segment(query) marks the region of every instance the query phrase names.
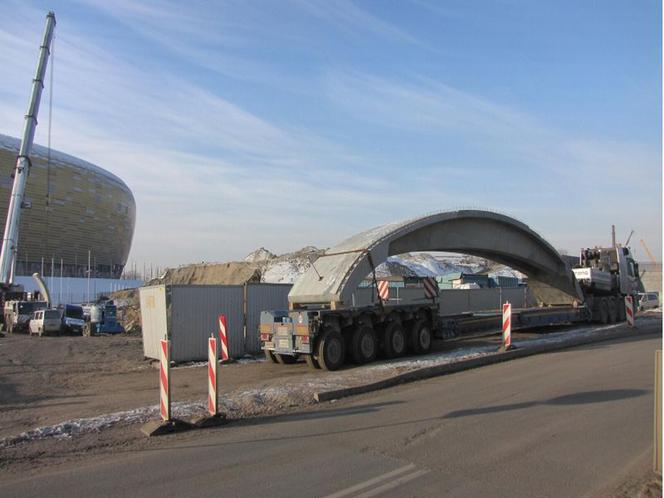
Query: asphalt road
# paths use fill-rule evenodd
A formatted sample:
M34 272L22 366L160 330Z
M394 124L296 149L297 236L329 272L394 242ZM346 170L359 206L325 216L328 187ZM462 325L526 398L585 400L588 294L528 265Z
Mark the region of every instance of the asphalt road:
M624 477L633 466L651 454L654 350L662 347L660 336L651 335L545 354L424 381L352 399L321 405L317 410L162 438L157 448L116 452L41 475L1 482L0 496L7 497L170 496L259 496L272 497L315 496L339 498L349 496L577 496L596 493Z

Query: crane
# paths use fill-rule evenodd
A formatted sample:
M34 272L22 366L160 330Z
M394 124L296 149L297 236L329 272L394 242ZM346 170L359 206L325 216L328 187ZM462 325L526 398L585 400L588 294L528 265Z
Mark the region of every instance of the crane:
M652 263L657 264L657 261L645 242L644 239L640 239L640 242Z
M27 179L31 165L30 157L36 126L44 79L56 22L55 15L51 10L46 17L46 24L40 48L40 54L35 76L33 80L32 89L24 124L22 139L13 176L14 178L0 254L0 289L6 298L8 293L23 292L14 283L14 277L18 240L19 225L21 214L21 210L24 206L24 197Z

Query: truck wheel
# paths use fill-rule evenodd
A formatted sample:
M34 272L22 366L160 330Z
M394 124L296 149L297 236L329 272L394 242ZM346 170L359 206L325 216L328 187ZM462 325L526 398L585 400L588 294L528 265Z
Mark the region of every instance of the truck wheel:
M409 343L412 350L417 354L424 354L429 352L432 344L432 335L431 328L428 321L424 319L420 319L413 324L409 334Z
M274 354L271 350L266 350L264 351L266 359L273 363L277 363L277 360Z
M292 364L296 363L297 359L295 356L278 354L279 353L274 353L277 363L282 364Z
M403 355L406 349L406 338L404 330L400 322L395 321L388 324L384 331L383 346L383 351L386 358L394 358Z
M609 320L609 304L606 298L601 298L600 301L600 322L603 324L607 324Z
M624 300L625 299L619 298L616 299L618 314L618 321L623 323L626 319L626 312Z
M345 350L343 338L340 332L333 330L327 330L322 336L318 345L318 361L323 369L331 371L336 370L342 366L344 362Z
M320 369L321 367L319 363L315 357L311 354L306 354L308 355L303 355L305 356L305 360L308 366L313 369Z
M359 325L353 333L351 341L351 353L354 363L358 364L362 364L374 361L376 357L377 347L375 332L369 325Z
M612 323L616 323L618 320L618 312L617 307L616 300L613 296L608 299L609 311L609 322Z

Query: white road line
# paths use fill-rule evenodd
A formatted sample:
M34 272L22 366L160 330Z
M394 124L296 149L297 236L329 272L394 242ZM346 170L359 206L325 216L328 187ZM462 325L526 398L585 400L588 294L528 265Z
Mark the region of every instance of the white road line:
M399 475L414 469L416 465L412 464L408 465L360 483L327 496L324 498L340 498L349 495L385 480Z
M393 489L414 479L429 472L428 470L421 470L405 475L388 482L380 486L370 490L366 491L366 492L356 496L355 498L367 498L372 497L389 490Z

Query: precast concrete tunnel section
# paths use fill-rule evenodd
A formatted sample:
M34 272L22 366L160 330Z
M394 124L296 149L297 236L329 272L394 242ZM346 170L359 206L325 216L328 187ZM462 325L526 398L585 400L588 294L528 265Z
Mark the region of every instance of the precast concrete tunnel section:
M326 251L295 283L289 295L290 307L306 304L327 304L336 309L352 306L352 294L364 278L372 273L374 268L391 256L417 251L440 251L460 253L482 257L506 265L523 273L528 276L528 286L540 303L549 305L583 303L583 295L569 265L550 244L522 222L504 215L482 210L461 210L444 212L380 226L355 235Z

